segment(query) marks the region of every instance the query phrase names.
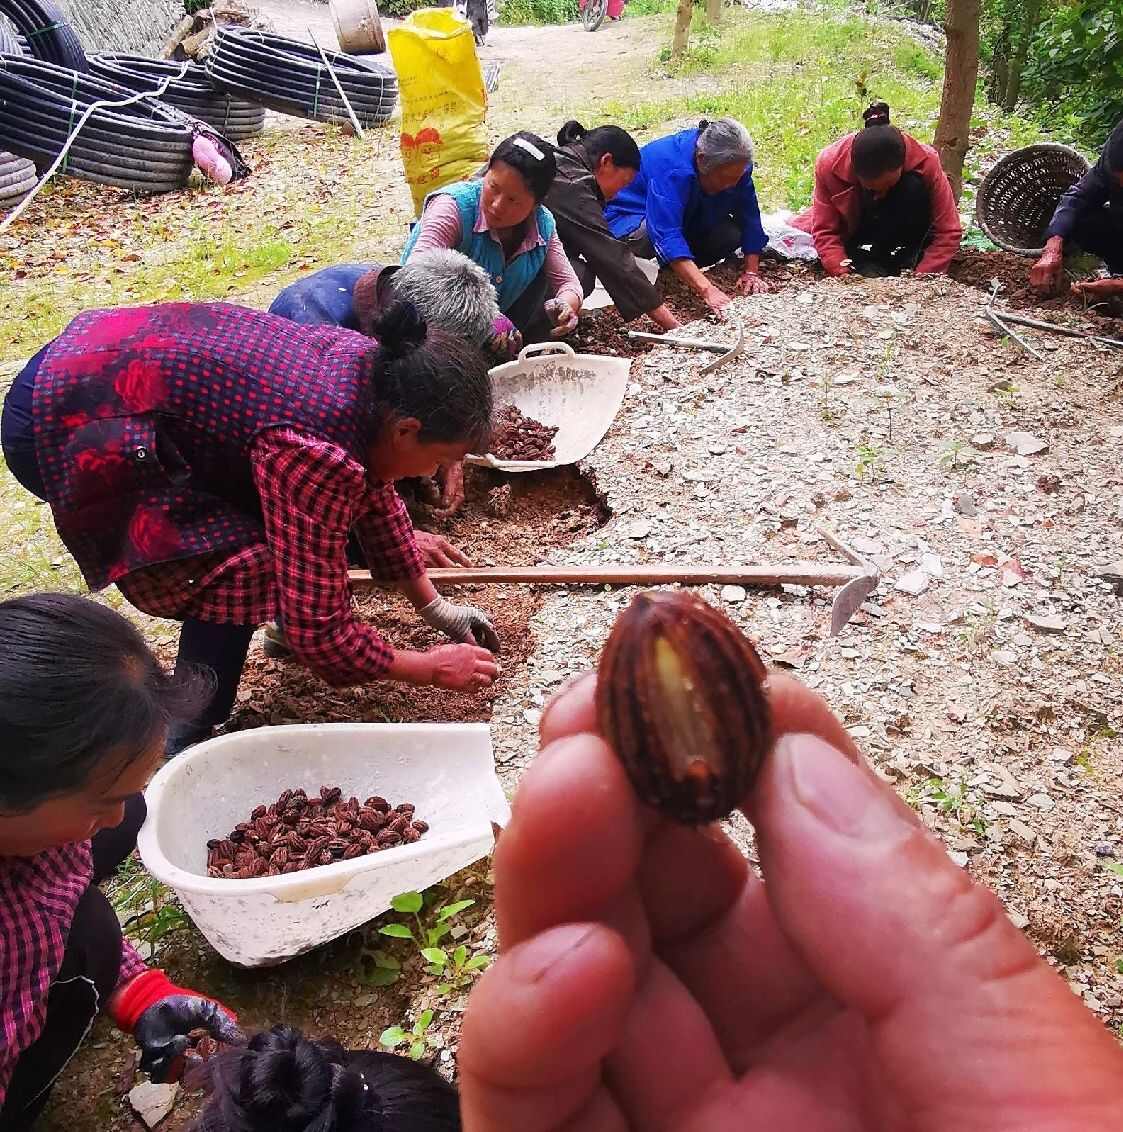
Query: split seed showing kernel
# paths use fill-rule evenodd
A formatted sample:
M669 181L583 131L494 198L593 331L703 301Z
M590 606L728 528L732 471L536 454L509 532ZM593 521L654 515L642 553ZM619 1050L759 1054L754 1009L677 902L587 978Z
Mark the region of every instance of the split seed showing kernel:
M601 656L598 673L597 710L600 729L621 760L640 799L680 822L693 825L724 819L745 799L772 741L771 715L765 692L766 670L752 643L732 621L696 596L686 592L658 591L639 594L618 618Z

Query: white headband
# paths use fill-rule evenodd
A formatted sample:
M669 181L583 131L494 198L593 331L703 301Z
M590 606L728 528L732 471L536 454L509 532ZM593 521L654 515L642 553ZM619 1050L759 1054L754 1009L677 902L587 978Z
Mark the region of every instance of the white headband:
M522 149L527 152L536 159L540 161L544 160L545 154L532 143L521 137L514 137L512 144L515 146Z

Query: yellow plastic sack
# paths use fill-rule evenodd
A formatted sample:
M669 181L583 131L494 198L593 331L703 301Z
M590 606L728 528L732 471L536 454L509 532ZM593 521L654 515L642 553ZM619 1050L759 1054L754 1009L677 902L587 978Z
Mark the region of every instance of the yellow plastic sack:
M403 25L388 32L389 47L399 82L402 116L401 157L417 216L427 195L443 185L469 178L489 157L485 125L487 97L471 28L449 8L416 10Z

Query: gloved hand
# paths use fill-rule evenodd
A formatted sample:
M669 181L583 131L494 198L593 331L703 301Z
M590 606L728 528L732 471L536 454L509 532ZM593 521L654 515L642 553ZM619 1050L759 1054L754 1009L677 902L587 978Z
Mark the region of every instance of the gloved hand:
M559 298L555 298L546 302L544 309L554 329L551 333L551 337L556 339L567 336L577 329L579 319L578 312L573 309L572 305Z
M500 641L488 617L481 611L469 605L459 605L439 596L418 612L427 624L449 636L452 640L481 646L494 653L499 653Z
M182 1056L190 1043L188 1036L192 1030L205 1029L219 1042L231 1044L244 1042L245 1036L237 1026L236 1016L220 1003L173 984L162 970L152 969L134 978L115 994L109 1005L109 1013L118 1028L133 1035L142 1052L140 1069L148 1073L154 1082L163 1082L173 1078L182 1070Z
M487 343L487 348L498 357L505 358L512 358L516 356L523 346L523 336L507 316L500 315L492 322L492 335Z

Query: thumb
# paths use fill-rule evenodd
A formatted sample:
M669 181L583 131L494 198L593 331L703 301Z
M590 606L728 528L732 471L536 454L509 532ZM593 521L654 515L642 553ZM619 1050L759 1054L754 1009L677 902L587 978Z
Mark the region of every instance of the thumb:
M785 736L765 765L753 810L769 901L785 934L832 996L866 1017L875 1053L906 1111L929 1115L924 1127L1053 1128L1050 1113L1066 1120L1054 1127L1108 1128L1098 1118L1111 1107L1118 1121L1123 1056L1105 1030L1046 965L1006 917L997 898L956 865L885 784L814 735ZM1088 1123L1072 1123L1074 1107L1087 1115Z

